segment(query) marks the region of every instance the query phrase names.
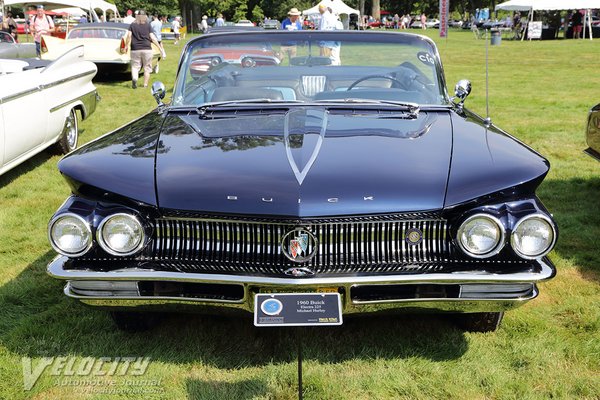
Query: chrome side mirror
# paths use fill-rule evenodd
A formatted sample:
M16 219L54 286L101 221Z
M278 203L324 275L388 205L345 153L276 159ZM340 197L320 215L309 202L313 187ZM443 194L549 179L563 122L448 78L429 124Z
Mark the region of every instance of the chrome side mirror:
M163 105L162 101L164 98L166 94L166 90L165 86L162 82L158 81L152 84L151 91L152 96L154 97L159 105Z
M471 87L471 82L468 80L464 79L459 81L458 82L455 87L455 98L459 99L458 105L462 106L464 102L469 95L471 91L472 85Z

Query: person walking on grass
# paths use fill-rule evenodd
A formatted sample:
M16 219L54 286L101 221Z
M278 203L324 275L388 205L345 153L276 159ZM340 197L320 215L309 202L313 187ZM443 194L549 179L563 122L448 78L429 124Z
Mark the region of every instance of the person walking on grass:
M55 27L52 18L46 15L43 4L37 6L36 14L31 20L30 24L34 38L36 50L37 57L41 57L41 36L49 34Z
M136 90L140 68L143 68L144 74L144 81L143 86L147 88L149 81L152 68L152 62L153 56L152 43L160 48L158 41L152 32L146 13L142 10L137 14L136 19L130 26L127 35L127 40L131 45L131 66L132 88Z
M174 35L174 43L172 44L176 45L178 42L180 38L180 30L181 28L180 17L176 16L172 23L172 28Z

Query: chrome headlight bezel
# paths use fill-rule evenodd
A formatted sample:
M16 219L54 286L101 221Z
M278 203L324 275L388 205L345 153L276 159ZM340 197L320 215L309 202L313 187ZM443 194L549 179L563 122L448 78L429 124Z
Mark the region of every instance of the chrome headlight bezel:
M506 229L503 223L496 217L487 213L477 213L465 219L460 225L457 231L457 236L456 240L461 251L470 257L481 259L492 257L500 253L500 251L504 248L506 241ZM488 220L495 224L499 233L499 237L497 243L488 251L484 253L475 253L466 248L461 239L467 224L477 218L483 218Z
M102 249L109 254L116 256L121 256L123 257L132 255L138 253L146 245L146 231L144 226L138 217L129 213L121 212L117 213L111 214L102 219L96 232L96 240ZM120 252L115 250L109 246L104 237L104 227L113 217L125 217L129 218L139 226L141 234L139 241L136 246L129 251L125 252Z
M85 254L92 248L93 244L93 236L91 226L84 218L77 214L70 212L62 213L53 217L50 221L48 225L48 239L53 249L58 253L68 257L77 257L81 256ZM67 252L60 248L56 243L52 234L53 229L56 223L60 220L67 217L72 217L79 221L83 226L88 234L88 242L85 248L78 252Z
M530 214L523 217L516 222L512 229L510 240L513 251L520 257L529 260L537 259L543 257L549 253L554 248L557 238L557 234L556 227L553 220L545 214L536 213ZM550 243L545 250L535 255L528 255L519 250L515 242L516 242L515 236L518 229L522 223L526 221L535 218L545 221L549 225L552 235L552 239Z

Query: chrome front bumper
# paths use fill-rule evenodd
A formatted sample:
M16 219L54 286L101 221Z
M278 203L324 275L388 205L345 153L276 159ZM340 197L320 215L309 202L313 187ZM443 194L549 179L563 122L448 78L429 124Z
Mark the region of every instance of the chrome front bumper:
M191 273L156 271L144 269L127 269L105 272L81 269L65 269L68 259L59 255L48 266L48 273L51 277L67 281L64 294L90 305L110 308L169 309L184 310L190 306L195 309L205 306L224 307L252 312L254 308L254 294L263 292L299 292L336 291L342 294L343 313L366 313L392 309L410 309L458 312L502 311L516 307L536 297L539 292L535 283L551 279L556 273L554 266L546 259L532 261L537 265L536 272L521 272L509 274L499 274L476 270L450 273L443 273L296 278L280 278L257 276ZM231 295L227 296L214 295L222 289ZM174 289L179 291L173 296Z

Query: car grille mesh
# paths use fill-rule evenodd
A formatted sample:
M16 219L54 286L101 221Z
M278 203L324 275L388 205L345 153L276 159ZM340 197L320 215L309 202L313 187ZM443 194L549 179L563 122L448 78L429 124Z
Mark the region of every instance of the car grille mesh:
M281 273L290 268L308 268L315 273L343 273L379 271L395 271L415 269L417 265L439 265L448 259L450 248L447 222L442 219L407 220L401 219L395 220L379 219L367 220L344 218L338 221L331 219L325 221L296 223L232 220L156 219L155 236L152 243L151 256L155 261L170 262L186 266L185 271L194 266L200 271ZM284 235L299 227L311 231L318 241L316 254L311 260L301 263L291 261L284 255L281 244ZM421 233L421 239L412 244L405 238L410 231Z

